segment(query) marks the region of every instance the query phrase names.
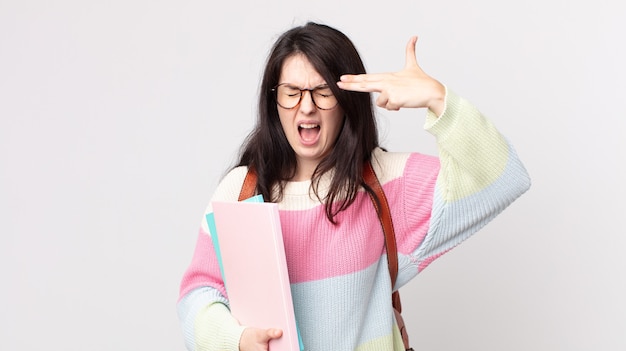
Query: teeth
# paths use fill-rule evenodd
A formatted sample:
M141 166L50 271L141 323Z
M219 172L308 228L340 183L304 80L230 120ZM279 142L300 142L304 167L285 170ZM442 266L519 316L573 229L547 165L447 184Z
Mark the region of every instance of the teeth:
M299 127L303 129L311 129L319 127L319 125L315 124L300 124Z

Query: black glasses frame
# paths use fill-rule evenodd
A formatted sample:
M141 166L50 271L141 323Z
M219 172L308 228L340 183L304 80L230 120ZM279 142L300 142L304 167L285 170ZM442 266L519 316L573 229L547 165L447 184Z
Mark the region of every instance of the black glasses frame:
M339 104L338 99L335 105L329 108L323 108L319 106L316 102L314 98L314 91L323 88L327 88L329 85L323 85L313 88L307 89L303 89L296 87L292 86L288 83L282 83L277 85L273 88L271 90L274 94L275 99L278 106L285 109L290 110L295 108L300 105L305 91L308 91L310 96L313 103L318 109L323 110L329 110L333 109ZM282 105L278 102L277 92L279 87L284 85L288 85L292 88L300 91L300 96L298 102L292 107L286 107Z

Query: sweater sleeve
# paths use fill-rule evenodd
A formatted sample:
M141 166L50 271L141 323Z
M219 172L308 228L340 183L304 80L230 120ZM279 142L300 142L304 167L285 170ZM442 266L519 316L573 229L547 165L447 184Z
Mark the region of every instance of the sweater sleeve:
M230 313L228 300L216 255L213 246L205 218L203 218L201 227L199 231L193 257L182 279L180 287L180 296L177 305L177 310L182 329L187 350L208 351L239 351L239 340L244 329ZM222 180L211 200L231 200L235 201L245 173L245 169L235 169ZM212 211L210 204L205 212L205 216Z
M530 178L512 146L480 112L466 100L447 90L445 109L441 116L437 117L432 111L428 111L424 128L436 137L439 153L439 168L435 181L427 233L406 259L410 264L404 268L410 268L413 273L403 272L409 275L414 275L420 272L436 259L466 239L485 225L502 211L530 187ZM413 216L407 212L408 217Z

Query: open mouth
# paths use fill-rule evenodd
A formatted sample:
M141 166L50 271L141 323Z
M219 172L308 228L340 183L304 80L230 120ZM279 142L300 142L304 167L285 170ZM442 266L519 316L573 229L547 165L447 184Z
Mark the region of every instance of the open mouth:
M298 126L298 130L301 137L302 141L307 142L314 142L318 138L320 130L320 126L317 124L301 124Z

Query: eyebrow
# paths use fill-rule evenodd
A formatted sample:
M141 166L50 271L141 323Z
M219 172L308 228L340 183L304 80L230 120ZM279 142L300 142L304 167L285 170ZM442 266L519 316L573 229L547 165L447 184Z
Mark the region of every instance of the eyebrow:
M285 85L291 88L294 88L304 90L313 90L323 88L327 88L330 86L326 83L324 83L320 85L314 87L310 89L307 89L301 88L293 84L286 82L278 84L281 85Z

